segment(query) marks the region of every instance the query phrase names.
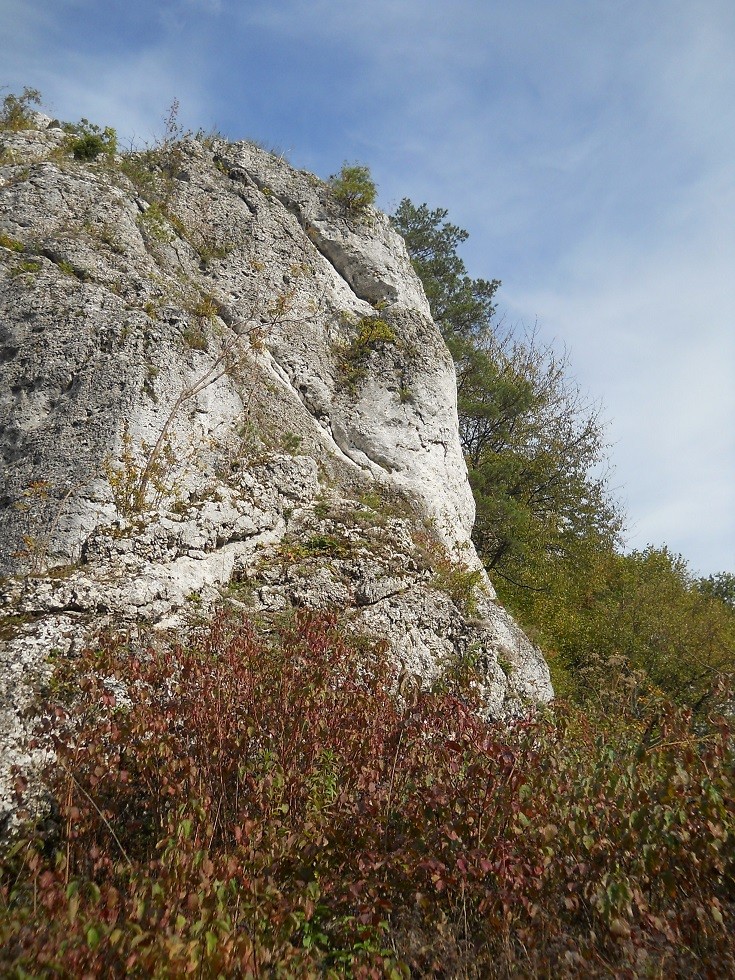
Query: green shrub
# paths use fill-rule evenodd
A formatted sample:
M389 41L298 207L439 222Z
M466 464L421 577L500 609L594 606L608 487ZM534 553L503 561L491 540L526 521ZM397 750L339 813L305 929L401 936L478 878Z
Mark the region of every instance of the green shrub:
M398 336L387 321L377 316L361 318L358 324L357 334L350 343L339 351L339 367L342 377L351 393L356 393L358 384L368 375L368 362L372 353L384 348L388 345L398 345Z
M608 672L607 664L613 659L624 660L672 699L706 714L720 694L722 685L730 686L735 675L735 613L725 602L701 590L682 558L664 548L651 548L622 555L608 549L578 550L578 560L557 572L554 588L532 591L498 578L498 595L525 627L536 629L539 643L548 654L556 689L583 701L599 698L598 678Z
M111 127L102 128L83 117L77 124L66 124L64 127L69 134L66 146L73 154L75 159L83 161L91 161L96 159L102 154L112 158L117 150L117 135L115 129Z
M86 134L72 141L72 149L75 159L85 161L90 161L95 159L105 151L105 144L101 135L91 134Z
M344 163L339 174L330 176L329 182L334 200L339 204L346 215L353 218L362 217L375 202L377 194L377 188L371 176L369 168L364 165Z
M31 275L36 275L42 270L42 263L33 259L29 259L20 262L12 267L9 274L13 277L17 277L28 274Z
M75 278L80 280L84 280L85 276L84 272L76 268L73 264L66 260L60 259L54 263L62 274L70 278Z
M154 202L163 195L159 186L161 182L153 156L153 151L144 151L140 152L129 152L122 155L118 165L120 170L133 184L137 193L147 201Z
M4 233L0 232L0 246L15 252L22 252L26 249L23 243L9 236Z
M20 95L10 93L3 98L0 113L0 130L18 131L32 127L35 108L40 106L42 97L40 92L36 88L25 87Z
M154 242L162 244L170 244L175 240L176 236L163 206L155 201L138 217L137 222L148 238Z
M477 613L477 598L476 594L482 583L482 572L476 569L472 570L464 568L449 560L445 560L437 564L434 569L433 586L447 594L458 608L466 615L471 616Z
M303 437L290 431L285 431L281 436L279 440L279 449L283 452L292 455L297 455L303 441Z
M130 433L128 423L124 420L120 450L117 460L108 457L103 460L102 469L110 489L117 513L121 516L130 518L143 513L147 510L158 507L164 499L174 497L178 489L176 476L179 460L167 431L163 432L154 446L143 441L136 448ZM148 381L151 386L158 372L154 365L148 364Z
M214 297L203 291L194 297L188 302L187 307L190 312L201 320L205 321L214 322L219 313L220 308Z

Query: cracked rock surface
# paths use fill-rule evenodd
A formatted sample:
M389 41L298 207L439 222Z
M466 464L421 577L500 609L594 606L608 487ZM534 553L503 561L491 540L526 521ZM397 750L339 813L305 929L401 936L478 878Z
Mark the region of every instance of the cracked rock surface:
M165 642L219 602L233 603L249 615L269 615L298 606L339 609L349 630L388 640L400 665L429 684L456 657L481 663L488 711L501 716L552 696L544 658L500 606L470 542L474 508L458 435L454 369L401 240L378 211L347 221L323 182L247 142L191 141L153 153L94 163L74 162L64 150L64 134L53 128L0 135L0 603L0 821L13 813L12 765L31 771L41 762L28 749L31 716L49 681L51 658L70 657L103 629L131 630Z

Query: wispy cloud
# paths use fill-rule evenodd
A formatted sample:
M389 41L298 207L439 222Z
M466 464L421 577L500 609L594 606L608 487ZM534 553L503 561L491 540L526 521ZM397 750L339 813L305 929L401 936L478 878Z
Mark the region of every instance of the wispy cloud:
M646 251L635 244L588 240L578 256L561 256L557 266L546 270L538 287L511 293L512 310L518 315L540 314L546 335L563 337L573 348L575 368L589 389L603 394L609 415L618 475L626 489L632 525L631 546L666 542L704 570L732 566L735 531L735 293L730 271L735 252L726 209L717 220L712 216L698 225L691 214L677 236L659 241L655 250ZM675 521L671 516L687 512L687 520Z
M188 6L211 13L218 13L222 11L223 7L223 0L184 0L184 3Z
M210 113L210 101L202 78L204 53L187 47L185 40L166 26L163 7L152 16L150 9L136 2L130 3L128 18L113 39L111 25L100 14L98 5L88 0L57 0L55 17L48 12L26 14L35 7L20 0L0 0L8 7L14 34L23 41L16 46L15 37L7 36L0 43L0 54L9 84L17 91L26 83L42 90L49 111L63 119L75 120L82 116L117 127L124 143L149 141L161 134L167 108L177 97L187 118L198 122ZM184 48L188 71L182 71Z

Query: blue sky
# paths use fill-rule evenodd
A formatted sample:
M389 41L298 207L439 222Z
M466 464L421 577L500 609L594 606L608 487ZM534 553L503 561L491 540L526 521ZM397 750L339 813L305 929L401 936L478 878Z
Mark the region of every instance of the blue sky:
M230 138L253 138L286 153L293 164L326 177L348 160L368 163L379 185L381 206L390 211L403 196L449 210L451 219L471 232L463 253L471 274L504 281L500 296L505 322L519 330L537 323L541 340L569 349L573 374L608 418L615 483L629 515L629 547L666 543L701 574L735 569L735 57L735 4L728 0L459 0L157 0L0 0L0 85L39 87L54 114L117 126L124 144L160 136L166 109L177 97L183 125L217 128Z

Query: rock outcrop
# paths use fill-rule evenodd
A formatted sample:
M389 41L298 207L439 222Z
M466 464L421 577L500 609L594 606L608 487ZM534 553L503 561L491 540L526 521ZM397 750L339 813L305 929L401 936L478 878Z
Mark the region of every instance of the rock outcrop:
M52 659L71 657L104 627L137 637L129 643L163 642L220 601L263 615L297 606L338 608L351 629L388 640L401 666L429 683L458 657L481 665L488 711L500 715L552 696L547 667L539 653L500 606L470 542L474 509L458 436L454 369L401 240L378 211L348 220L325 183L249 143L189 140L106 162L73 161L60 128L0 134L0 448L3 478L0 494L0 602L0 813L12 810L11 765L33 769L27 716L49 679Z

